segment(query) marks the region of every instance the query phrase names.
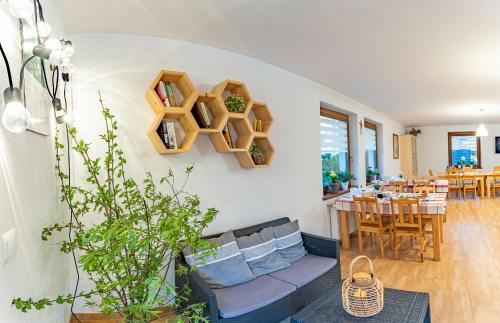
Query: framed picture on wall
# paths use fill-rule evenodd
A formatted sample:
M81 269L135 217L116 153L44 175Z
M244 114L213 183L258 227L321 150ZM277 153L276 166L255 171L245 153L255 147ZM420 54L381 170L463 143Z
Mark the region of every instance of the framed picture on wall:
M498 155L500 152L500 137L496 136L495 139L495 151Z
M393 134L393 159L399 159L399 136L397 134Z

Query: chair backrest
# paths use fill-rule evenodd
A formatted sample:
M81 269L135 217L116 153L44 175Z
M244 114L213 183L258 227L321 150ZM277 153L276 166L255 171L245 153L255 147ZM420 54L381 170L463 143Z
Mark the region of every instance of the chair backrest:
M493 179L492 183L496 185L499 185L500 183L500 166L495 166L493 170L493 174L492 179Z
M354 213L356 217L358 222L358 226L365 224L376 225L382 228L382 216L379 202L377 197L353 197L354 205Z
M393 219L393 224L396 230L399 228L403 230L406 228L416 228L418 227L421 231L422 225L422 219L419 198L404 198L402 199L391 199L391 211Z
M461 173L460 169L453 168L449 168L451 169L448 169L447 174L450 175L457 175L461 174Z
M404 183L399 181L391 181L390 180L389 185L383 187L383 191L391 191L395 193L403 193L403 191Z
M462 170L464 173L467 172L473 172L475 171L473 167L463 167Z
M435 193L435 186L433 185L418 185L414 186L414 193L427 194L431 193Z
M462 175L462 181L464 186L476 186L477 184L477 178L475 174L468 173Z

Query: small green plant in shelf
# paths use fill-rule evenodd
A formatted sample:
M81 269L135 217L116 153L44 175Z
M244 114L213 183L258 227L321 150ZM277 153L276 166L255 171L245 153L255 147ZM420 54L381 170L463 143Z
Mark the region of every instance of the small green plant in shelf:
M258 144L253 144L250 150L250 153L255 164L256 165L263 165L265 162L262 146L261 148Z
M238 94L234 93L236 94L232 94L225 99L225 104L227 108L230 112L234 112L241 113L244 111L245 107L245 102L243 98L243 97Z

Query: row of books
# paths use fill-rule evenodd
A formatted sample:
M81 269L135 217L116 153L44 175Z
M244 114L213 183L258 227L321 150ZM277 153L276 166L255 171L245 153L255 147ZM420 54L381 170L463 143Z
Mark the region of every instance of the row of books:
M236 148L233 135L229 123L227 123L224 128L222 132L223 135L227 143L230 148Z
M176 138L174 122L170 122L166 120L163 120L160 125L158 129L158 133L165 145L168 149L176 149L178 148L177 143L177 138Z
M163 103L166 107L176 107L178 106L175 98L173 92L173 88L171 83L160 80L155 88L155 90L158 95Z
M257 132L263 132L262 120L257 119L253 121L252 126L254 131Z
M211 115L207 106L205 102L199 101L201 102L196 102L196 103L192 111L193 111L193 115L200 128L211 128L212 122L212 115Z

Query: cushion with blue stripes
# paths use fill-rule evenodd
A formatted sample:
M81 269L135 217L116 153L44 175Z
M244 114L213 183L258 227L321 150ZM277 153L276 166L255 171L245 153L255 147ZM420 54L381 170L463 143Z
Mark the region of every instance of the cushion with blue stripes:
M206 240L216 244L216 248L214 252L203 250L197 250L194 253L189 247L183 250L184 257L186 261L191 267L195 267L196 271L205 282L212 288L223 288L247 282L255 278L247 263L243 257L232 231L229 231L216 238Z
M277 250L284 259L291 263L295 262L307 254L307 252L304 247L302 238L297 219L295 221L278 226L272 227L276 241Z
M277 250L275 237L272 228L266 228L258 232L254 233L248 236L244 236L236 239L243 256L256 277L266 274L288 267L290 264L285 260L281 256Z

